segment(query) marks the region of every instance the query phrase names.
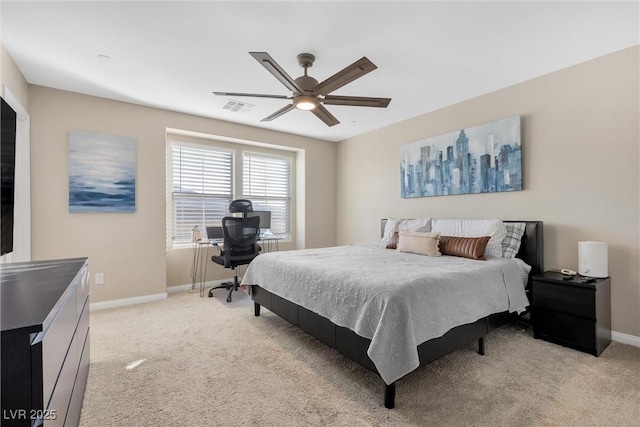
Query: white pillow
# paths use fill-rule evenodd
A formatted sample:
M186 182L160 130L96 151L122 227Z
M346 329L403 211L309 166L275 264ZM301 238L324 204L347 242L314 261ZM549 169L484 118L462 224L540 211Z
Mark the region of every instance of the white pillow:
M400 230L410 232L431 232L431 218L409 219L389 218L386 223L383 235L380 241L386 246L387 246L393 242L393 234L400 231Z
M431 218L420 218L418 219L407 219L402 222L399 227L398 231L413 232L431 232Z
M404 221L404 219L390 218L386 222L384 231L383 236L380 241L384 244L385 247L391 243L394 233L398 232L400 224Z
M507 233L506 227L502 220L498 219L433 219L431 223L431 232L440 232L442 236L469 237L476 237L489 236L491 237L485 249L485 257L489 256L494 257L502 257L503 252L502 243Z

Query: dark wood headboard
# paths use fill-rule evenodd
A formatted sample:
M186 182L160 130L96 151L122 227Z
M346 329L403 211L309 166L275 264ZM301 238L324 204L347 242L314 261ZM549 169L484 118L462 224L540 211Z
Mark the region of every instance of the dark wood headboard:
M517 256L530 266L532 267L529 278L533 275L544 271L543 264L544 255L543 248L543 221L520 221L504 220L504 222L522 222L526 223L526 228L522 240L521 246ZM387 219L381 219L381 236L383 236Z

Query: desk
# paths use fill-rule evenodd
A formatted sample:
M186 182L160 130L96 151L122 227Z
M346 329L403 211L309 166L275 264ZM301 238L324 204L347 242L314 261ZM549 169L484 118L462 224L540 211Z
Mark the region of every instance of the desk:
M281 237L276 236L273 236L269 237L262 237L257 240L262 243L261 246L263 250L264 253L276 251L279 251L279 241L284 239Z
M223 239L212 239L193 242L193 257L191 273L192 282L191 291L195 290L197 283L200 292L200 296L204 298L207 267L210 260L209 253L209 248L216 246L222 247L223 243ZM257 240L261 243L262 253L279 251L279 241L284 239L278 236L272 236L268 237L262 237Z
M204 284L206 279L207 263L209 256L209 248L211 244L210 240L193 241L193 257L191 273L192 283L191 290L195 289L197 282L199 285L200 296L204 297Z

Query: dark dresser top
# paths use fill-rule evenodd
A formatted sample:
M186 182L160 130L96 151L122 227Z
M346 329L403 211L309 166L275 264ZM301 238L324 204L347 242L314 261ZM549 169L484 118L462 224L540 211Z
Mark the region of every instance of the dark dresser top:
M88 259L86 258L67 259L27 262L4 264L0 265L0 331L5 331L24 328L34 328L34 331L40 331L48 315L56 305Z

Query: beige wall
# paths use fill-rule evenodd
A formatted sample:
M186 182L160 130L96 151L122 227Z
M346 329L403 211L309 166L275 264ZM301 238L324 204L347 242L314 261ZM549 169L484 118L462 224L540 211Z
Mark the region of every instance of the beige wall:
M436 111L339 143L338 160L338 244L378 240L380 217L469 217L538 220L544 221L545 268L577 268L577 241L598 240L609 243L609 273L612 278L612 323L615 331L640 337L639 206L639 47L634 47ZM492 121L514 115L522 116L524 191L517 192L404 199L400 197L399 149L402 144Z
M336 144L328 142L120 102L36 86L30 86L29 99L32 127L32 203L33 259L42 259L90 256L91 302L165 293L167 286L191 283L190 273L192 257L192 249L167 250L165 242L166 212L165 198L166 190L166 129L170 128L291 147L302 151L308 160L301 178L307 192L306 203L297 213L306 217L306 228L299 233L307 237L304 243L307 247L335 245L335 234L319 230L335 230L335 196ZM73 129L131 137L137 141L136 212L132 214L84 213L70 214L68 210L68 132ZM231 271L209 265L209 280L232 277ZM92 282L97 271L105 274L105 284L97 286Z
M609 272L613 280L613 330L640 337L639 206L639 48L632 48L418 117L336 145L322 141L40 87L28 85L2 45L0 79L30 112L32 123L32 171L33 259L90 256L92 273L105 272L106 285L92 287L92 302L166 292L166 286L190 283L191 251L165 251L165 160L166 128L174 128L298 148L297 172L304 176L298 187L298 247L318 247L336 244L332 231L337 227L337 244L377 240L381 217L499 217L513 219L537 219L545 221L545 268L577 267L577 242L581 240L601 240L609 243ZM513 115L522 116L525 190L520 192L401 200L399 188L399 147L405 143ZM68 132L72 129L135 137L138 141L137 204L135 214L68 214ZM208 280L230 277L227 271L209 268Z

